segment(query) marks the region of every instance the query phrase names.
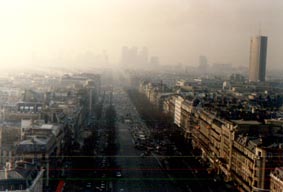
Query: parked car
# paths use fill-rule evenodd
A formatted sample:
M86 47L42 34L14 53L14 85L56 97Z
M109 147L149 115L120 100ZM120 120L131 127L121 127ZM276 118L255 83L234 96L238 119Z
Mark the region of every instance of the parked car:
M118 177L122 177L122 175L121 171L117 171L115 176Z

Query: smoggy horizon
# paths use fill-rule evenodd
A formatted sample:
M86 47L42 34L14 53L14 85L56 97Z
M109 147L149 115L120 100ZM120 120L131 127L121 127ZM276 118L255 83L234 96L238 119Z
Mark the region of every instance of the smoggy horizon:
M0 1L0 18L1 22L0 41L0 53L1 69L21 68L39 66L75 66L98 65L105 62L116 66L121 60L121 50L123 46L148 47L148 56L155 56L159 57L161 65L174 65L179 64L197 66L200 54L206 56L209 64L218 63L228 63L234 66L248 66L249 60L250 38L258 34L268 36L267 61L267 69L276 68L281 68L283 56L280 52L283 47L283 40L281 36L283 29L281 24L283 17L283 2L279 0L252 0L248 1L244 0L233 1L221 0L158 0L152 1L112 0L104 1L80 0L70 1L64 0L58 1L52 0L47 2L34 0L22 1L18 0Z

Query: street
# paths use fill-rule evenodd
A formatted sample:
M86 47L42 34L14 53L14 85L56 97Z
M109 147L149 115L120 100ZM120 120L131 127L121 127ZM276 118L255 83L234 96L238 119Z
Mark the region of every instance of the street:
M188 155L183 155L178 152L175 145L169 141L157 141L160 143L165 143L168 145L162 147L153 139L149 129L139 115L135 107L131 102L127 94L122 90L113 91L113 102L117 113L118 121L116 124L116 146L117 144L116 164L122 172L122 176L114 184L114 191L148 191L169 191L167 192L176 191L207 191L211 192L216 191L225 191L230 190L224 182L216 181L214 180L212 175L208 175L207 171L207 167L201 165L192 153ZM168 151L171 148L175 148L168 154L162 154L161 147ZM142 139L141 135L146 138L147 142ZM145 146L145 148L139 148L136 146ZM157 145L160 150L157 150ZM148 151L149 147L152 150Z
M86 142L83 148L88 156L78 156L81 158L72 158L73 166L69 170L73 182L66 181L65 191L93 191L116 192L178 192L185 191L192 192L196 191L223 192L228 190L224 182L215 182L212 176L207 174L207 167L201 165L192 153L183 155L173 142L169 140L166 132L160 132L157 140L153 138L153 131L149 128L141 117L127 94L123 89L116 88L108 94L110 94L106 102L112 104L107 107L107 105L102 108L102 116L106 121L102 121L99 125L96 131L96 140L90 137ZM115 119L114 124L107 128L105 122L111 123L110 119ZM116 111L114 117L108 110L112 108ZM95 141L97 147L87 146Z
M116 123L117 127L117 131L116 142L118 146L116 158L115 157L117 166L121 169L122 177L117 180L114 184L114 191L137 192L164 192L168 191L169 192L174 191L176 192L181 191L173 182L171 178L162 169L158 160L152 155L141 157L142 151L135 148L135 142L131 134L130 129L132 129L131 124L120 121ZM116 109L118 116L126 115L125 112L133 114L135 111L119 110ZM120 99L124 100L128 97L124 95L119 95ZM113 100L118 102L117 97L116 99L114 94ZM133 110L132 105L127 107ZM126 102L130 105L129 101ZM120 103L116 103L117 105Z

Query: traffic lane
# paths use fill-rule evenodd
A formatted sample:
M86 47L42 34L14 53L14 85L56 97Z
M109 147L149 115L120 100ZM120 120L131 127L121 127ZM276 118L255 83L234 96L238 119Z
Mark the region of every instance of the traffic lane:
M115 183L115 191L119 191L121 189L124 191L158 191L162 192L171 191L179 191L179 189L171 183L172 179L167 176L160 168L158 162L151 156L142 158L140 157L141 151L135 149L134 146L131 135L128 129L128 125L121 123L117 123L118 132L117 139L120 147L119 147L116 159L117 165L121 167L124 176Z
M139 167L140 167L139 171L143 172L143 178L147 178L147 185L152 186L160 186L163 190L164 182L166 186L165 179L168 182L175 181L179 183L183 182L185 187L194 191L200 190L207 191L211 191L211 188L207 185L209 181L208 177L203 177L202 172L206 172L206 169L201 168L197 167L189 168L179 167L180 163L176 162L174 168L170 169L170 168L166 170L162 168L160 168L160 164L151 156L147 156L142 158L138 157L138 162L140 162ZM124 155L128 155L135 154L139 155L143 151L139 151L132 147L133 146L126 143L130 143L130 134L128 134L128 125L123 123L119 123L120 131L124 135L120 138L122 142L127 145L125 146L122 145L122 148L128 148L125 150L122 149L120 154ZM189 164L194 165L196 160L192 157L188 158L180 157L175 157L181 161L185 161ZM164 178L164 171L169 174L169 179L166 175ZM123 161L123 163L127 165L131 165L131 163ZM124 171L129 175L129 169ZM131 175L132 178L136 175ZM198 173L200 174L196 174L196 170ZM153 188L147 188L148 190ZM127 153L124 152L127 151Z
M215 187L215 184L212 179L207 174L206 168L200 166L199 164L194 157L190 158L185 158L186 157L182 158L183 163L185 161L188 166L186 166L176 167L172 169L166 170L169 175L174 175L174 179L178 180L178 183L184 182L183 186L187 187L186 191L222 191L219 186ZM120 114L131 114L134 123L136 119L139 119L139 116L132 104L129 100L126 93L120 95L119 99L117 99L117 103L121 103L116 107L120 107ZM144 168L143 170L145 177L149 176L154 175L154 173L157 173L157 170L149 170L147 165L141 164L141 167L145 166L146 170ZM125 103L125 105L121 106L122 103ZM180 165L180 163L176 163L176 165ZM158 177L158 173L157 176L155 175L156 179ZM152 166L152 162L151 161L150 166ZM137 126L141 128L141 125ZM123 100L123 102L120 101Z
M116 161L117 165L121 168L123 176L123 178L122 178L116 182L116 191L120 190L118 189L123 189L124 191L139 190L138 186L142 186L143 182L136 178L142 178L143 176L142 172L141 171L133 170L139 168L139 163L140 165L139 159L136 157L139 156L139 152L138 152L134 149L131 136L128 130L126 125L121 123L116 124L118 125L118 130L117 137L119 145L118 151L116 157Z

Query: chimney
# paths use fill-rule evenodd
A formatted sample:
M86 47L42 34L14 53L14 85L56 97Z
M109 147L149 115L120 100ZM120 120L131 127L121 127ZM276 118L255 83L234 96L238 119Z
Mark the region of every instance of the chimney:
M5 179L8 179L8 172L6 166L4 168L5 175Z
M7 160L5 168L9 171L11 170L11 166L12 167L10 162L8 161Z
M11 163L8 161L7 161L4 168L5 174L5 179L8 179L8 171L12 170L11 169Z

